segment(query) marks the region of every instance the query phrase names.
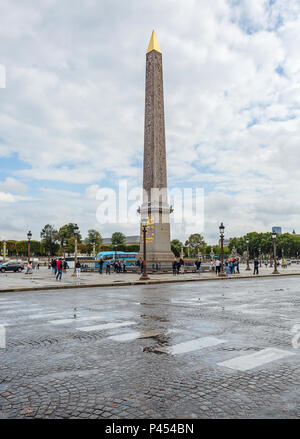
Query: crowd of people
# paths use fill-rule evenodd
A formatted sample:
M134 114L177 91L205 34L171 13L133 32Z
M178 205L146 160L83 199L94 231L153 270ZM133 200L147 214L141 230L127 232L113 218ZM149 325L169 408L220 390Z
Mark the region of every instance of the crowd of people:
M112 272L117 273L127 273L126 260L113 259L104 261L101 257L99 264L98 272L102 276L105 266L105 273L109 276ZM66 271L69 267L67 261L63 258L53 258L49 264L48 268L51 269L57 280L62 280L62 273ZM224 271L226 275L240 274L240 260L236 257L224 259ZM184 268L185 263L182 257L179 260L175 259L172 264L173 275L175 276L185 272ZM222 263L218 257L210 261L210 270L218 276L221 273ZM253 265L253 275L259 275L259 268L261 265L258 258L254 258ZM199 256L194 263L196 273L201 274L202 266L202 260ZM75 270L77 278L80 278L81 269L81 265L78 260L75 265ZM143 269L143 259L140 258L134 262L142 274ZM33 267L30 260L27 267L27 273L32 273ZM266 260L264 262L266 269L270 261ZM35 268L39 268L39 265Z
M51 268L52 269L52 273L55 275L56 279L61 281L62 279L62 273L67 271L66 270L69 268L67 261L66 260L62 258L57 258L59 259L53 258L55 259L52 259L48 267L49 269ZM79 271L80 269L80 262L79 264ZM80 276L80 270L79 272L79 278ZM77 272L77 268L76 266L76 270Z

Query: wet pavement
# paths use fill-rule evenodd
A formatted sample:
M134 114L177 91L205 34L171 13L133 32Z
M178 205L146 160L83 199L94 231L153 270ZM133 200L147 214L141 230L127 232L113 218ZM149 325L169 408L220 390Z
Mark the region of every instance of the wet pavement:
M0 326L6 334L6 345L0 344L0 418L272 418L300 418L300 311L299 276L291 277L249 279L208 282L134 286L114 288L110 287L7 293L0 294Z

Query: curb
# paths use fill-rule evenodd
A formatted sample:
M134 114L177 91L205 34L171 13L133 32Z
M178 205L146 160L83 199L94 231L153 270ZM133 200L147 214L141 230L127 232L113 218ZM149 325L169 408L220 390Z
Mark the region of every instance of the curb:
M15 292L38 291L53 290L68 289L89 288L118 287L122 286L149 285L175 283L196 282L215 281L228 280L245 279L270 278L277 277L296 276L300 276L300 273L281 273L279 274L266 274L254 276L255 275L247 275L219 277L202 278L182 279L175 279L139 281L140 280L132 281L123 281L103 284L93 284L71 285L44 286L34 287L15 288L11 288L0 290L0 294L3 293Z

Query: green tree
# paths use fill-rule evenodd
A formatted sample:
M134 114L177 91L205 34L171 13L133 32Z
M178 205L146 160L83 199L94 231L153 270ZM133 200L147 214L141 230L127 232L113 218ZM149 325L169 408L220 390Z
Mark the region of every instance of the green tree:
M96 230L92 229L91 229L89 230L88 231L88 235L84 242L88 247L88 253L91 254L93 250L93 246L95 243L95 247L96 253L100 251L102 240L101 234Z
M181 251L182 246L183 248L183 243L179 240L177 239L175 239L171 241L171 250L177 258L178 256L179 258Z
M57 250L57 244L56 246L58 239L58 233L54 226L49 224L46 224L42 230L40 234L46 253L50 253L50 255L54 255L56 250Z
M206 247L206 244L202 235L200 234L192 234L185 243L185 245L191 249L191 252L195 257L199 251L203 253Z
M117 232L113 233L111 238L112 244L113 245L124 245L126 242L126 238L124 234L120 232Z
M74 224L72 223L68 223L60 228L58 233L60 244L64 238L66 240L70 239L73 239L74 237ZM81 243L82 239L82 237L80 231L78 231L77 238L78 243Z

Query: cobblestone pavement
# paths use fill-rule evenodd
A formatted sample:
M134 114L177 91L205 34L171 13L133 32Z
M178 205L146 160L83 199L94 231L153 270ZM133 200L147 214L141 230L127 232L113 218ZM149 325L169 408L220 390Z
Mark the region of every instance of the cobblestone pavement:
M2 334L6 330L6 348L3 336L0 341L0 417L5 418L246 418L300 418L300 314L299 277L247 279L222 282L209 282L135 286L135 287L76 289L10 293L0 295L0 321Z
M72 276L73 270L68 270L67 273L63 273L62 281L56 281L55 277L50 270L45 267L41 267L40 270L34 270L33 275L26 275L25 272L19 273L0 273L0 293L9 289L21 290L27 288L33 289L42 288L59 287L63 286L67 287L93 285L117 285L123 282L129 283L137 282L141 274L135 273L120 273L122 274L113 273L109 275L104 274L100 276L98 272L82 272L80 280ZM150 274L151 282L161 281L166 282L182 280L215 279L216 277L215 273L209 272L202 272L200 277L198 273L186 273L174 277L172 273L158 274ZM300 264L293 264L285 268L279 268L280 274L300 274ZM231 275L235 278L246 276L253 277L253 266L250 271L245 271L246 265L241 263L240 270L240 274ZM263 265L259 270L259 276L272 275L273 269L272 267L265 268Z

